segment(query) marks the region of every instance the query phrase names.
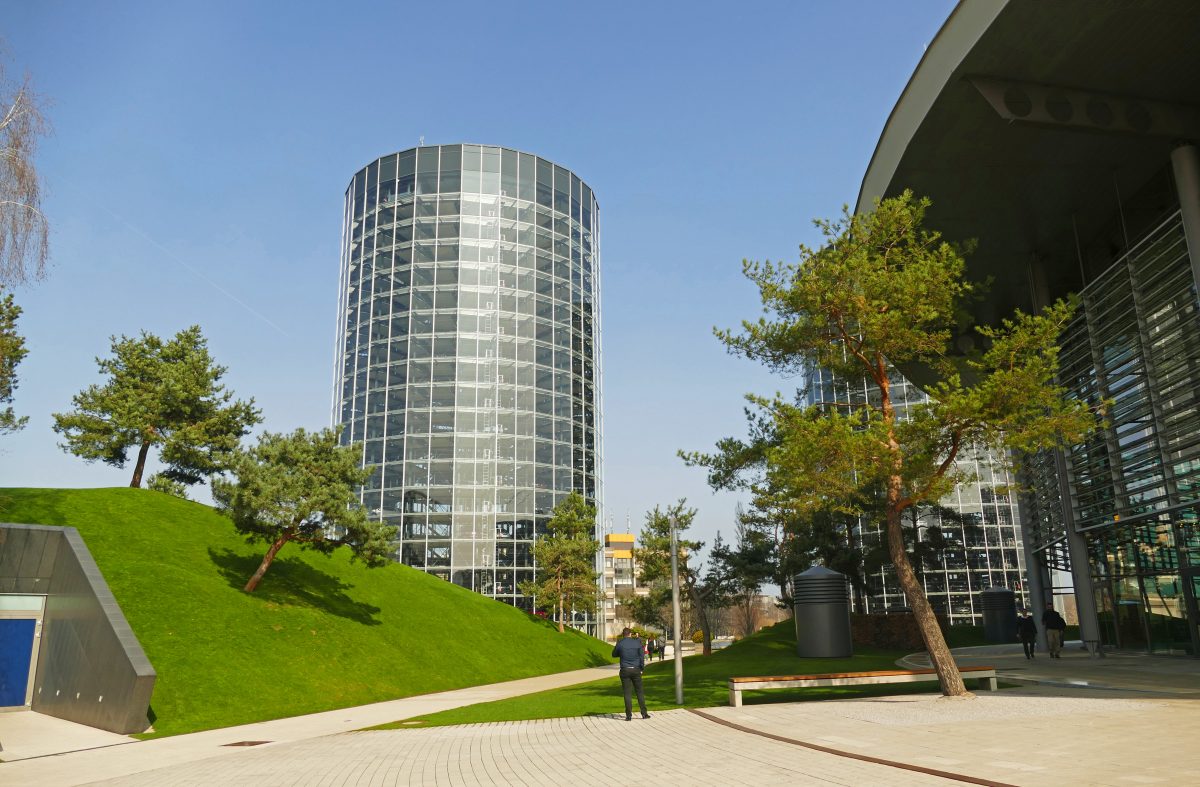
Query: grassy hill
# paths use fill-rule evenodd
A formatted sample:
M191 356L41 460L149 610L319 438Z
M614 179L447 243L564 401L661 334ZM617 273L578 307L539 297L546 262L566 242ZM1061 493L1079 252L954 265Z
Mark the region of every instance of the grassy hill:
M79 530L158 674L152 705L156 734L174 734L288 716L609 663L611 646L572 630L562 635L548 622L400 564L372 570L350 562L346 549L328 557L285 546L253 595L240 590L262 558L266 545L246 545L227 519L206 506L146 490L116 489L0 489L0 521L74 526Z

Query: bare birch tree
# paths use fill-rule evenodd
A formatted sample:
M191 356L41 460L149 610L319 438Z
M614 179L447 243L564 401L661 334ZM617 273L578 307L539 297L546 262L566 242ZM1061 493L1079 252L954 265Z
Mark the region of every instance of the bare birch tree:
M0 286L13 286L44 277L49 254L48 222L41 209L42 183L34 161L38 141L49 129L41 111L40 102L27 77L16 83L10 82L0 61Z

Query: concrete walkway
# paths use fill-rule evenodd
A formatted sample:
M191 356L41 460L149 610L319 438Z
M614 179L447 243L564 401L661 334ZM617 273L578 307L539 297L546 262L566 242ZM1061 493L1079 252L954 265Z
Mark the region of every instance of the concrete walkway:
M528 787L611 785L614 781L676 785L947 785L953 782L1034 786L1179 784L1182 776L1200 770L1200 749L1193 744L1200 729L1200 707L1194 700L1055 697L1038 687L980 695L976 700L954 701L927 694L828 702L766 704L706 709L700 713L674 709L628 723L618 715L403 730L355 732L233 750L218 755L115 775L99 784L154 787L177 785L524 785ZM101 775L82 761L75 772L7 771L39 760L0 766L0 783L48 785L90 783ZM1153 730L1152 745L1138 733Z
M26 710L0 713L0 761L10 761L27 758L136 742L134 738Z
M680 709L626 724L622 716L590 717L348 734L251 751L238 758L213 759L191 764L188 769L164 768L105 783L115 785L161 787L180 785L342 785L521 785L531 787L638 785L847 785L918 785L947 782L874 764L857 762L740 733Z
M362 706L144 741L124 738L123 744L97 749L88 741L84 749L45 757L46 737L40 747L10 747L7 736L0 739L6 749L0 756L0 785L71 785L130 775L167 765L177 766L216 756L235 756L246 749L245 742L281 743L308 740L454 708L608 678L616 679L617 665L605 666L394 700ZM80 744L78 725L37 714L27 714L36 718L42 733L60 744L60 752ZM14 741L31 736L13 736ZM0 736L7 735L0 726Z
M962 662L994 662L1004 676L1023 673L1029 685L996 693L983 692L974 700L950 700L931 694L806 703L763 703L760 697L744 707L665 711L628 723L620 715L364 732L352 730L449 708L608 677L613 680L613 706L620 707L619 689L611 666L151 741L1 764L0 784L9 785L388 785L609 785L615 780L665 784L760 785L789 784L902 785L966 783L1037 785L1089 784L1119 786L1178 783L1181 775L1200 771L1200 661L1123 655L1095 660L1072 650L1062 659L1030 661L1002 649L957 654Z
M1052 659L1041 651L1031 660L1025 659L1020 643L955 649L953 653L960 666L996 666L998 677L1011 683L1059 687L1065 689L1091 689L1124 692L1134 697L1138 694L1200 698L1200 659L1185 657L1169 657L1127 652L1107 652L1103 658L1091 657L1079 641L1066 643L1060 659ZM917 669L930 668L928 655L923 652L907 656L899 662L904 668Z
M1200 704L1194 700L1109 698L1085 689L1065 697L1057 690L1041 686L995 692L981 692L974 700L954 700L934 695L912 695L832 702L790 703L717 708L705 713L762 732L787 735L852 754L868 755L987 781L1023 785L1115 785L1179 784L1182 774L1195 774L1200 767L1200 748L1194 744L1200 732ZM949 784L946 779L929 783Z

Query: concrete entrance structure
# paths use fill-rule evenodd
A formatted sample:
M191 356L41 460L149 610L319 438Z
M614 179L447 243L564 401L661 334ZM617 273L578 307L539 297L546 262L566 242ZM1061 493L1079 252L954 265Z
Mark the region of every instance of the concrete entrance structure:
M76 528L0 523L0 622L12 629L0 629L6 640L0 647L9 666L0 677L3 683L20 676L23 669L29 680L3 695L13 695L8 707L34 711L117 733L141 732L149 726L147 714L156 675Z

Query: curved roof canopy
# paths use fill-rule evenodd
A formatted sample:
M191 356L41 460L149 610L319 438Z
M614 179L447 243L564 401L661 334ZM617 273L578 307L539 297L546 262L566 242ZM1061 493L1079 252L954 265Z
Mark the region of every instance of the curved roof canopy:
M976 318L993 323L1016 308L1032 309L1030 269L1036 255L1052 298L1079 289L1086 275L1076 238L1086 242L1112 221L1121 199L1142 188L1169 164L1171 151L1180 141L1200 139L1200 3L1193 0L1054 0L962 0L931 43L888 120L864 178L856 208L867 209L875 198L897 194L907 188L934 201L926 222L952 240L976 239L978 246L967 262L971 279L994 278L989 297Z

